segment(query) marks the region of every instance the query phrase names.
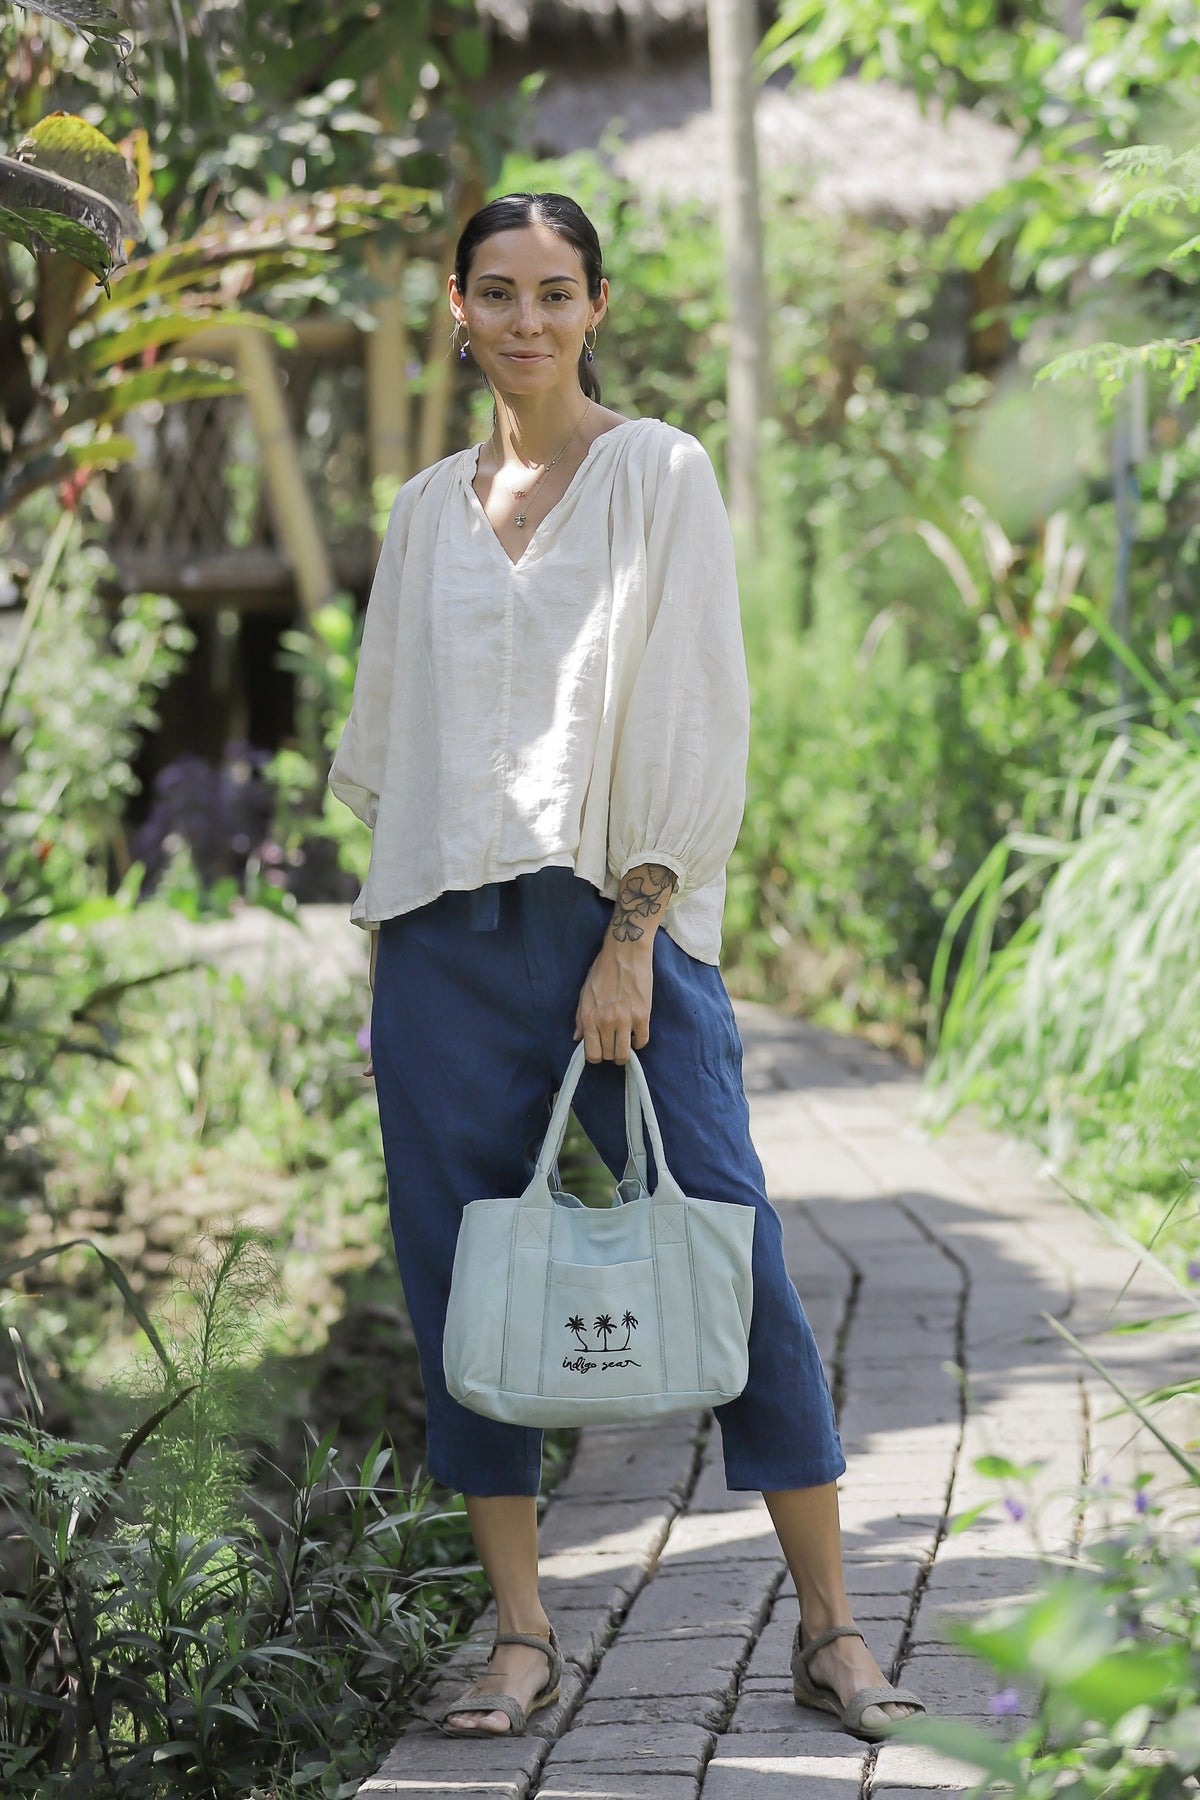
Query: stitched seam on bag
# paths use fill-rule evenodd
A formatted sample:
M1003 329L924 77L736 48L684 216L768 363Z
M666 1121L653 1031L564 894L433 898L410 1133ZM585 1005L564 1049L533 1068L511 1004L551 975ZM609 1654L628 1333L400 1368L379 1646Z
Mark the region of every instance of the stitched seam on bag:
M518 1208L518 1218L514 1222L514 1227L509 1234L509 1254L506 1287L500 1377L500 1389L505 1390L509 1387L508 1374L510 1350L510 1318L515 1276L515 1261L517 1254L517 1242L521 1209Z
M684 1234L687 1246L689 1274L693 1303L693 1321L696 1362L696 1385L699 1392L707 1392L710 1386L703 1361L703 1344L695 1268L690 1214L685 1201L684 1212Z
M537 1392L540 1398L545 1396L545 1377L550 1321L552 1278L555 1260L555 1227L558 1210L556 1205L551 1211L545 1258L545 1276L542 1309L542 1329L537 1377Z
M671 1386L663 1312L661 1248L658 1235L658 1212L656 1204L652 1203L650 1210L652 1241L652 1260L658 1335L660 1384L664 1394L675 1391Z

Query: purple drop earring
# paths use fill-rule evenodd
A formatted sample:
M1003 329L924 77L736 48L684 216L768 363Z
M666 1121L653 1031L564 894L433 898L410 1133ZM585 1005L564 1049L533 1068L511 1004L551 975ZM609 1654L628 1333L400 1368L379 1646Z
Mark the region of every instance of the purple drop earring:
M594 325L592 328L593 333L592 346L587 346L586 330L584 342L587 363L590 364L594 362L593 349L598 337L597 329Z

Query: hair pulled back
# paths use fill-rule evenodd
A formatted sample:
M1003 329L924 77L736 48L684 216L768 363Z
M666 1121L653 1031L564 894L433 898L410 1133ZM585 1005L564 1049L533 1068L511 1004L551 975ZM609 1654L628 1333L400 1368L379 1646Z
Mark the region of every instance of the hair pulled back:
M603 262L601 245L595 227L576 201L565 195L553 192L534 193L523 192L498 197L484 205L467 220L456 245L454 270L457 286L464 296L475 255L483 241L497 233L544 223L577 251L583 267L589 298L596 301L600 297ZM578 367L579 386L591 401L601 401L601 386L592 366L581 351Z

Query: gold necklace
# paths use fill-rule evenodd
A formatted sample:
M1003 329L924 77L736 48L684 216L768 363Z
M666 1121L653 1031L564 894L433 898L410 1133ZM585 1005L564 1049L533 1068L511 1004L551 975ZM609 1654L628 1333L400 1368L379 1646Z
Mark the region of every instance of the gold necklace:
M557 453L544 466L541 474L531 490L509 489L515 500L533 500L551 470L562 457L578 433L590 408L591 402L589 398L585 403L584 410L568 438ZM513 524L523 529L526 523L529 510L527 504L514 515ZM493 429L493 445L499 466L503 460L499 447L495 442L497 431Z

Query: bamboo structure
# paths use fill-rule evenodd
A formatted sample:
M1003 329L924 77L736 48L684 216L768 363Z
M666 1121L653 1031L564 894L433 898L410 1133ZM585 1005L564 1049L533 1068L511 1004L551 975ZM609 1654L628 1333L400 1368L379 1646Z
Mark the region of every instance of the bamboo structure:
M445 455L454 362L449 350L450 316L444 296L453 266L454 251L458 235L472 213L484 203L484 186L477 176L469 175L462 183L453 217L447 220L448 227L439 270L439 284L431 314L425 369L418 452L418 468L426 468Z
M371 306L377 324L364 340L369 473L372 483L382 476L393 476L403 483L411 473L412 399L408 376L410 345L407 319L402 296L402 283L407 260L407 246L404 241L383 247L371 242L366 253L371 275L387 290Z
M755 132L755 89L753 57L757 34L753 0L708 0L710 83L721 151L720 218L725 261L729 324L729 359L727 385L728 446L727 465L731 517L737 526L755 547L760 509L758 466L760 427L767 405L767 370L768 344L763 244Z
M258 329L246 328L236 331L236 358L263 458L267 489L279 539L291 568L302 609L308 618L334 595L336 584L331 562L317 526L317 515L308 487L268 336Z

